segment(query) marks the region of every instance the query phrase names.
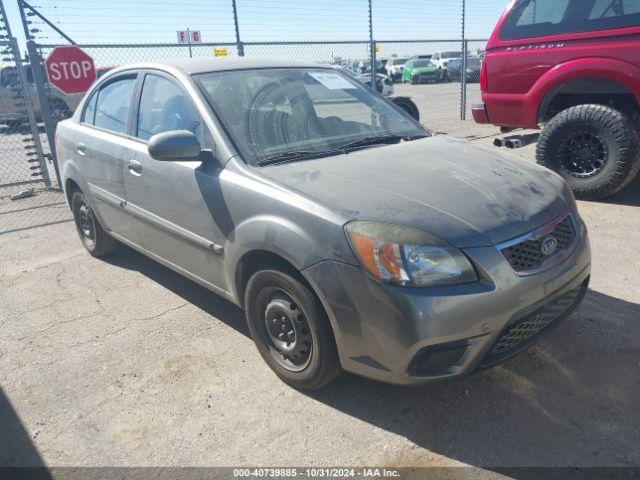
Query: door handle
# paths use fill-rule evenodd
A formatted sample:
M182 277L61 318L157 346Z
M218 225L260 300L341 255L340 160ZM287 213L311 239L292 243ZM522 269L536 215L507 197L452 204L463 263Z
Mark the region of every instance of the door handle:
M76 146L77 153L82 156L85 156L86 154L86 144L82 142L79 142Z
M129 173L136 176L141 176L142 174L142 164L140 161L134 160L130 160L129 159L128 164Z

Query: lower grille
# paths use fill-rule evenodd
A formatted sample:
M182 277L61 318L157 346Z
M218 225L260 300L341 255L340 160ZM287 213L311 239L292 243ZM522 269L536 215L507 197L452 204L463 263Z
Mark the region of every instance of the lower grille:
M564 317L568 313L579 303L587 289L586 281L583 285L559 297L530 315L510 326L501 334L488 355L483 364L490 364L497 363L506 356L510 356L518 350L524 347L540 333L548 327Z

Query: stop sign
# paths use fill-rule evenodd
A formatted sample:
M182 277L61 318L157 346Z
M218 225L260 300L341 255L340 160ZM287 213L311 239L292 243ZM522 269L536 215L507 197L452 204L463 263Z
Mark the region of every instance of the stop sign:
M86 92L96 79L96 73L93 59L82 50L75 46L63 46L56 47L45 61L45 66L48 77L50 83L58 88L65 93L69 94L82 93Z

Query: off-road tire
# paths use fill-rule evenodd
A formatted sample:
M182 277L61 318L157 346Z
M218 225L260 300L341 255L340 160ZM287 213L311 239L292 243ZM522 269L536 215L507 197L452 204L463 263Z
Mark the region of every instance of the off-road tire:
M328 384L341 373L341 369L335 340L331 326L324 309L318 298L311 290L292 274L277 270L261 270L254 274L248 282L245 294L245 307L248 326L257 348L263 359L280 379L294 388L306 390L318 389ZM291 371L279 363L274 352L274 345L267 330L266 310L270 300L270 292L275 289L285 292L295 302L295 307L303 313L310 335L311 350L308 364L300 371Z
M71 201L71 207L75 225L83 245L90 254L95 257L100 257L108 254L114 251L118 246L118 242L107 233L100 224L95 214L88 203L84 195L81 191L77 190L72 194ZM91 235L86 234L86 227L83 223L82 215L90 215L91 231Z
M545 127L540 136L536 153L537 163L559 173L567 182L578 199L589 200L597 200L613 195L622 189L634 179L640 169L640 140L631 118L619 111L607 106L594 104L586 104L569 108L556 115ZM586 132L597 137L606 147L604 165L593 176L581 177L574 175L564 166L567 162L563 160L566 144L564 140L577 132Z

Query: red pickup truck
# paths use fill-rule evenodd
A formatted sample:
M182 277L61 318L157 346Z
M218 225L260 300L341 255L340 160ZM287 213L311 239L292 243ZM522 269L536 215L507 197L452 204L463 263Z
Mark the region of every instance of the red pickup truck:
M472 106L475 122L495 124L505 131L515 128L542 128L537 147L537 162L560 173L568 182L578 198L595 199L606 197L620 190L634 179L640 168L640 0L514 0L502 16L489 41L481 72L481 86L483 103Z

